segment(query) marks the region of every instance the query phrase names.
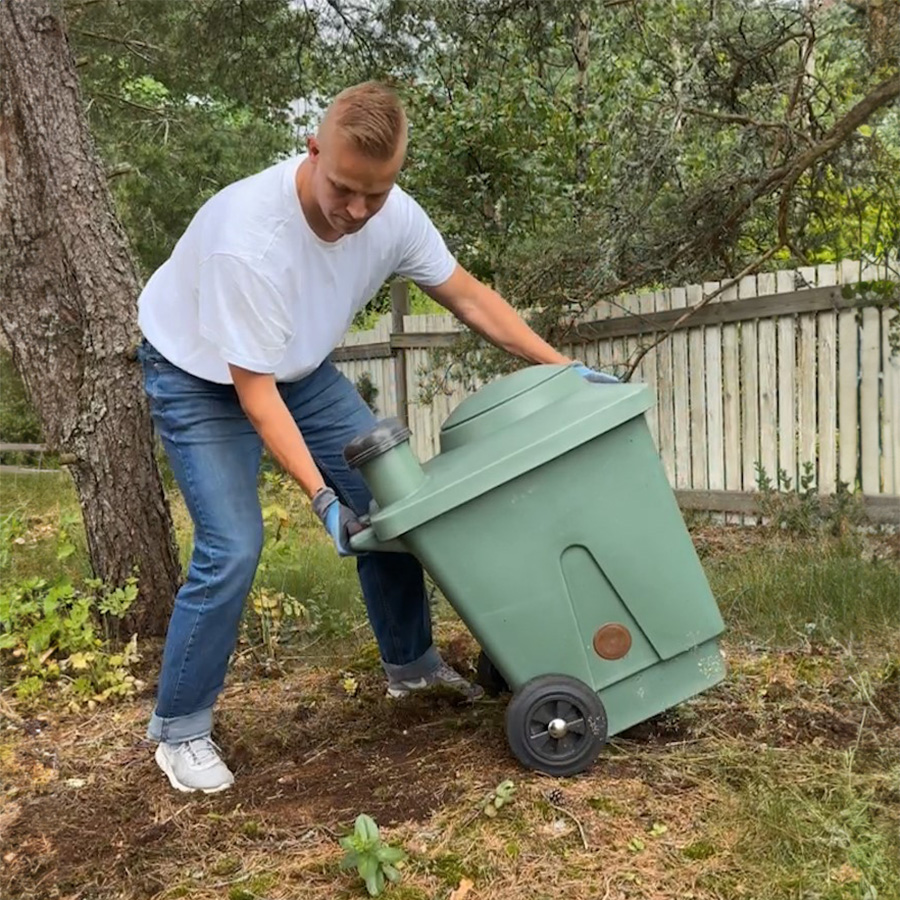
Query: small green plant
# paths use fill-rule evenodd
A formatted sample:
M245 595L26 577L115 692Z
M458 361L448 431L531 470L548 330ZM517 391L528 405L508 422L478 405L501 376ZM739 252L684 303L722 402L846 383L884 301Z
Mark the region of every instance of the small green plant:
M499 811L502 807L511 803L515 795L516 789L514 782L508 779L499 783L497 787L487 795L480 805L481 811L490 818L496 817Z
M857 525L864 520L864 512L859 497L849 490L849 485L844 482L838 483L835 494L831 497L820 494L817 489L814 464L808 461L803 464L803 472L797 485L793 485L792 478L782 469L778 469L774 482L760 462L756 462L757 484L760 493L759 504L763 516L769 520L770 527L800 536L809 536L826 531L836 536L846 533L850 526Z
M120 636L120 626L121 620L131 608L138 596L137 577L131 576L122 586L111 588L104 584L103 579L89 578L84 578L84 584L92 593L94 600L94 607L100 615L105 635L107 641L118 641Z
M50 684L57 684L75 707L84 702L89 708L113 697L129 696L142 686L130 670L139 657L136 634L121 650L114 649L109 634L118 632L118 621L129 609L137 593L136 583L131 580L122 588L111 589L94 579L88 579L79 591L67 577L51 582L33 576L4 587L0 593L0 668L12 673L17 695L23 701L35 700ZM101 624L106 634L104 639L96 633Z
M267 661L274 662L279 655L282 631L286 623L303 624L308 618L307 610L300 601L280 591L272 591L258 585L252 592L250 608L256 617L262 641L260 649L265 655Z
M25 529L21 516L17 511L11 511L0 515L0 570L7 568L11 561L11 545L15 542L21 542Z
M73 531L80 521L80 517L78 513L71 511L62 513L60 520L59 529L57 535L57 561L61 562L69 558L76 550L76 546L74 540Z
M396 865L406 859L406 854L402 849L389 846L382 842L377 825L372 818L365 814L360 814L356 820L354 830L351 834L339 839L340 846L347 852L340 865L341 870L356 869L366 886L368 892L372 897L381 894L384 889L386 881L397 882L401 876Z

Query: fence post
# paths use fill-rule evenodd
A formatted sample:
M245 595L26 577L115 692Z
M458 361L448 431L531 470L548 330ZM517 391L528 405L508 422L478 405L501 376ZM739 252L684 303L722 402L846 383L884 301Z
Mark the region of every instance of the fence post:
M402 348L395 348L393 352L394 364L394 378L398 415L403 424L408 426L409 420L406 351ZM404 316L409 314L410 306L408 281L396 281L391 284L390 290L391 302L391 336L402 334L404 330Z

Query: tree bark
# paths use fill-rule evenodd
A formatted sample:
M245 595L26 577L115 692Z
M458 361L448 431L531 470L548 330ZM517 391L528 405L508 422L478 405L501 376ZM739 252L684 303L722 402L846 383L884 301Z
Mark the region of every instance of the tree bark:
M0 4L0 255L0 326L42 422L46 442L66 460L78 493L94 573L109 585L121 585L132 574L138 577L139 599L125 625L144 634L163 633L181 573L170 514L153 454L152 428L134 350L139 338L135 310L140 281L83 116L75 64L66 36L61 4L52 0L3 0Z

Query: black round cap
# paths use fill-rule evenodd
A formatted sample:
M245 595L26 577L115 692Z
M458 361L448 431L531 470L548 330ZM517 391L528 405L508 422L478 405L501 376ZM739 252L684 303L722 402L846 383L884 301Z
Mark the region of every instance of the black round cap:
M411 435L410 430L398 418L387 418L379 421L372 430L355 438L344 447L343 454L345 460L350 467L355 469L408 440Z

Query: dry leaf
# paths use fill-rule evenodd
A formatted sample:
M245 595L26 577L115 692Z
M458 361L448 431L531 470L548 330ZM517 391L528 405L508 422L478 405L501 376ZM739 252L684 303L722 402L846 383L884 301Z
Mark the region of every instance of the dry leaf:
M467 896L474 886L474 883L470 880L466 878L462 878L457 888L451 892L449 900L463 900Z
M831 877L840 884L857 883L862 879L862 873L846 862L841 867L831 872Z

